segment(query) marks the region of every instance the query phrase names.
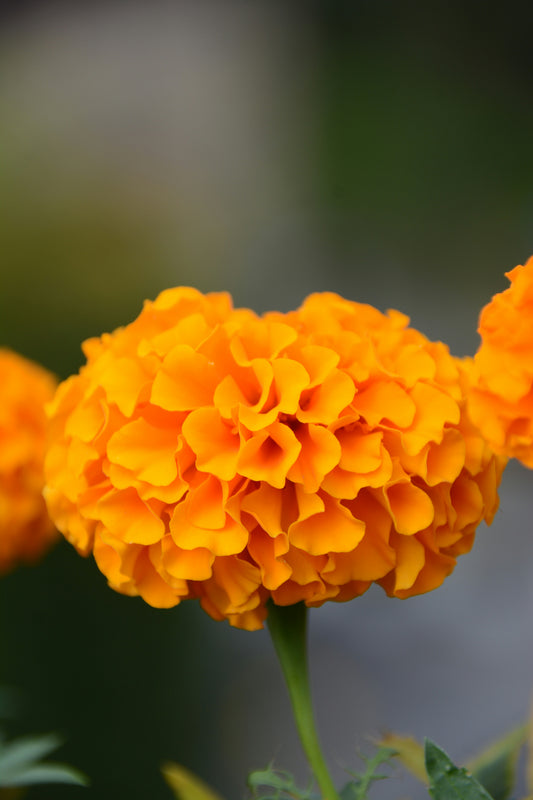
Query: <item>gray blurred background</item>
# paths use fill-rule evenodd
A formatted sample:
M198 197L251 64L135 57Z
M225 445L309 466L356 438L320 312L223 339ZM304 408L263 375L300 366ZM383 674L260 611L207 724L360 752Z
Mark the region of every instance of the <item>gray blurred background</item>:
M229 289L236 303L259 310L296 308L310 291L334 290L353 300L402 309L427 336L448 342L456 355L475 353L478 310L507 284L502 274L533 253L533 62L531 6L510 1L493 14L473 2L369 2L365 0L161 2L6 3L0 13L0 342L44 363L63 378L81 366L80 341L133 320L145 299L172 285L191 284L203 291ZM68 739L60 755L86 771L94 782L89 790L61 787L33 789L28 796L42 799L79 797L169 800L171 795L158 774L160 762L171 758L200 773L230 800L243 797L245 773L274 759L306 780L307 774L267 634L241 632L212 621L191 602L168 612L110 592L91 559L83 560L63 541L38 567L18 569L0 583L1 680L20 689L20 715L9 724L10 734L57 729ZM340 784L343 766L357 767L356 749L368 750L367 737L389 729L433 738L461 761L526 717L533 684L531 474L513 463L503 479L501 510L491 529L481 528L473 553L461 559L453 576L435 593L406 601L390 601L378 588L346 606L331 603L311 613L312 675L322 738ZM398 797L412 791L409 782L400 779L375 787L374 797Z

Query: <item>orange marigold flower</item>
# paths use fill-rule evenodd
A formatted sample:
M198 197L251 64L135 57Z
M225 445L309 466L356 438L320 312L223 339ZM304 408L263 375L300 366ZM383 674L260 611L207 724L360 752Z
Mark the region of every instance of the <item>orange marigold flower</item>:
M321 605L326 599L347 600L363 593L373 581L381 583L389 594L404 597L436 588L453 569L457 555L470 549L477 524L484 519L490 522L497 508L497 487L503 463L490 451L468 419L464 403L469 366L452 358L444 344L431 342L408 325L409 319L395 310L386 314L331 294L312 294L296 312L259 315L245 309L233 309L227 293L203 295L190 287L163 291L130 325L83 344L87 365L60 386L51 408L51 443L46 462L48 506L57 526L82 554L92 553L113 589L142 597L155 607L170 607L187 598L198 598L209 615L245 629L262 628L266 603Z
M40 366L7 349L0 348L0 573L5 573L19 561L31 562L40 556L58 534L48 515L42 493L44 483L43 468L45 451L46 423L45 404L53 398L56 383L52 375Z
M528 467L533 468L533 256L523 265L519 265L506 274L511 284L509 288L493 297L491 301L481 312L478 331L481 337L481 344L475 357L476 372L475 383L471 399L471 415L495 451L520 460Z

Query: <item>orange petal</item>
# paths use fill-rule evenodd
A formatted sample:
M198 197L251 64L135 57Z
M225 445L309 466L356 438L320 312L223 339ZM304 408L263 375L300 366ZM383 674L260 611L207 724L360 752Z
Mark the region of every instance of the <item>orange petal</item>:
M396 552L397 562L394 572L394 593L406 590L411 589L417 578L424 566L426 559L426 550L416 537L397 536L394 540L393 546Z
M458 430L452 429L448 429L444 431L444 436L440 444L434 443L430 443L427 459L427 474L426 481L428 485L433 486L443 481L452 483L459 475L465 463L466 449L464 438Z
M348 552L354 549L363 538L365 531L365 524L361 520L354 518L350 511L335 500L326 495L323 497L324 510L296 522L289 527L289 536L291 544L313 555L320 555L332 552Z
M292 570L283 557L288 549L288 541L286 535L282 534L274 539L259 527L252 532L248 545L248 552L261 571L261 583L269 590L274 590L291 577Z
M206 580L210 578L212 574L212 565L214 560L214 556L207 548L199 548L192 550L185 550L176 546L171 536L165 536L161 542L162 550L161 562L164 569L169 573L176 578L185 580L200 581Z
M406 428L410 426L414 419L416 408L415 404L404 389L394 382L374 382L366 389L356 394L352 404L355 409L366 421L372 427L387 421L400 428Z
M211 404L217 380L215 368L204 355L196 352L190 347L186 345L176 345L165 358L154 379L150 398L152 403L170 411L186 411Z
M247 606L254 608L257 604L258 598L254 596L261 582L259 568L236 556L216 558L213 567L213 578L217 585L222 588L228 599L231 610L227 609L231 614L239 610L244 611Z
M142 598L153 607L160 608L170 608L178 605L182 596L186 596L188 593L186 582L182 584L181 591L177 591L175 586L171 588L159 574L153 565L150 559L148 549L145 547L138 557L135 568L134 575L137 589Z
M140 499L136 491L132 488L119 491L112 491L97 502L97 507L102 523L115 537L126 543L151 544L161 539L165 532L165 526L162 520L152 510L149 506Z
M282 515L283 493L266 482L262 482L258 489L247 493L243 498L241 504L241 510L253 516L262 529L268 533L271 537L276 537L283 532Z
M360 427L350 426L337 430L336 435L342 448L342 455L338 466L346 470L359 473L369 473L379 468L383 460L382 449L383 434L379 432L366 432Z
M221 418L217 410L213 408L201 408L191 412L185 421L182 430L184 437L197 457L196 462L197 469L203 472L211 473L222 480L230 480L236 475L240 443L240 437Z
M297 460L288 473L288 478L296 483L301 483L306 492L313 492L317 491L325 475L337 465L341 456L341 447L336 436L324 427L310 424L297 426L294 431L297 438L301 445L301 450Z
M127 417L131 416L135 408L142 389L148 382L149 378L140 365L139 361L127 358L114 358L109 365L99 377L99 383L104 389L108 402L116 404L121 413Z
M291 326L278 322L268 322L264 320L257 320L246 323L231 341L230 348L236 363L242 366L249 366L254 359L260 358L269 359L276 358L280 352L290 346L297 338L298 334Z
M65 435L71 437L76 437L82 441L87 443L93 440L101 430L105 422L105 416L104 411L100 402L92 400L92 402L82 403L75 408L68 418L65 424Z
M296 413L297 419L303 422L328 424L336 420L339 415L352 401L355 391L355 386L351 377L339 370L335 370L326 377L324 381L315 388L303 393L300 403L300 407Z
M195 550L199 548L205 548L216 556L224 556L240 553L246 546L249 535L248 530L240 523L227 514L224 527L217 529L211 529L198 527L192 524L189 518L187 510L187 500L176 504L170 523L170 531L175 544L179 547L186 550Z
M265 430L258 432L245 443L241 449L238 461L238 469L239 473L253 480L264 481L277 488L284 488L288 471L298 458L301 446L293 432L288 426L281 423L274 423Z
M225 501L227 493L218 479L210 475L200 484L190 492L187 498L187 512L188 518L193 526L213 530L218 530L224 527L226 523Z
M144 419L140 418L120 428L110 439L107 446L107 454L111 462L129 469L141 480L161 486L165 486L171 483L178 475L176 460L176 452L178 448L178 432L172 429L168 430L150 425Z
M384 488L383 495L393 521L395 529L399 534L411 535L426 528L433 522L435 511L434 506L429 496L421 489L409 482L399 482Z
M417 453L428 441L441 442L443 437L446 424L458 425L460 417L460 411L457 402L448 395L436 388L424 383L417 383L411 391L411 396L416 405L416 413L411 429L403 434L403 445L408 453Z
M462 529L473 523L478 523L482 520L484 502L480 489L477 483L471 479L467 475L463 475L452 485L450 495L453 506L457 513L458 521L458 526Z

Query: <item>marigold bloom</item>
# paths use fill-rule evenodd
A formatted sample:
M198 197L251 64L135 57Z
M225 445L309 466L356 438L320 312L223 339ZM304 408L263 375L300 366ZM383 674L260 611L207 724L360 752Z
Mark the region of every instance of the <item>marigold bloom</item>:
M523 265L519 265L506 274L511 284L509 288L493 297L491 301L481 312L478 331L481 337L481 344L475 357L476 372L475 385L471 399L471 414L483 434L497 452L519 459L528 467L533 468L533 256Z
M489 450L466 416L465 395L469 366L452 358L444 344L431 342L408 325L409 319L395 310L387 314L329 293L311 295L297 312L259 315L245 309L233 309L227 293L203 295L190 287L165 290L129 326L83 343L87 365L60 386L51 408L51 442L46 463L48 507L58 527L82 554L92 553L111 586L124 594L139 595L155 607L170 607L187 598L198 598L209 615L246 629L262 627L268 597L278 604L321 605L326 599L347 600L363 593L373 581L381 583L389 594L404 597L436 588L453 569L457 555L470 550L476 526L484 519L490 522L497 508L497 487L503 463Z
M44 483L43 468L45 449L46 427L45 404L53 398L56 383L51 374L38 365L7 349L0 348L0 573L5 573L18 561L32 561L39 557L57 535L56 531L48 515L42 493Z

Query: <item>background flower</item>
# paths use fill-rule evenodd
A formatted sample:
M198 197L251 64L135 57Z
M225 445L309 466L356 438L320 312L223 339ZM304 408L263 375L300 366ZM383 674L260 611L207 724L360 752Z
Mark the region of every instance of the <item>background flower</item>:
M227 293L203 295L190 287L166 290L127 327L84 343L87 365L60 386L51 410L51 445L46 459L47 501L56 525L83 555L91 552L112 587L126 594L138 594L155 607L169 607L196 596L209 615L247 629L262 627L268 597L282 605L352 599L377 581L392 595L404 597L434 589L454 569L456 556L470 549L477 524L491 521L497 507L497 487L503 463L493 455L467 419L464 398L469 366L452 358L443 343L432 343L408 325L408 318L394 310L387 314L329 293L311 295L297 312L257 315L246 309L233 309Z
M533 256L523 265L519 265L506 274L512 284L503 292L495 295L480 315L479 330L481 344L475 357L476 370L475 385L471 401L472 415L485 436L497 451L518 459L528 467L533 467Z
M53 398L56 383L52 375L40 366L3 347L0 351L0 572L7 572L17 561L32 561L40 555L56 537L56 531L49 518L42 494L46 420L44 405Z

